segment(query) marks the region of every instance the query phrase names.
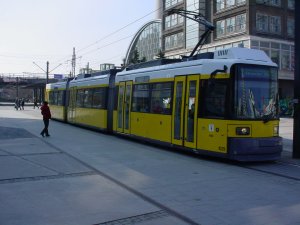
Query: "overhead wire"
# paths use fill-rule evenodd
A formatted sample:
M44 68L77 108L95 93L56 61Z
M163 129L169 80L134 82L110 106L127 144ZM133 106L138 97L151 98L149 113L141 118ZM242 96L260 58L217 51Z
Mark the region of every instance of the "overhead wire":
M148 13L145 15L122 27L111 33L107 35L102 38L101 38L93 43L88 45L87 46L80 49L77 51L79 52L90 47L99 43L99 42L104 40L121 31L122 30L123 30L133 24L141 20L154 13L155 12L156 12L161 9L161 7L157 9Z
M81 52L92 47L93 46L98 44L104 40L107 39L112 36L128 27L137 22L156 12L161 9L161 7L157 9L150 12L139 18L120 28L113 32L109 33L109 34L86 46L78 50L77 53L80 52ZM92 53L104 48L112 45L124 40L133 36L134 35L132 35L122 38L119 39L113 42L107 44L90 50L81 54L80 55L77 59L82 59L81 57ZM200 8L198 7L196 7L196 3L195 0L194 1L194 2L187 6L194 6L195 10L200 10ZM70 63L70 60L66 60L68 56L67 56L62 59L57 61L60 62L66 63L69 61ZM4 57L19 58L24 58L21 56L16 56L0 55L0 56ZM264 3L262 4L267 4L272 2L270 0L266 0L262 2ZM225 0L222 0L223 4L225 4ZM23 57L26 58L28 57Z
M156 12L162 8L163 7L161 7L157 9L136 20L127 25L108 35L100 39L92 44L89 45L79 50L78 52L90 47L90 46L95 45L101 41L107 38L120 31L134 23L142 19L155 12ZM120 39L116 41L103 46L99 47L96 49L94 49L83 54L81 54L81 56L92 53L110 45L114 44L127 38L134 36L135 35L133 35L123 38ZM190 6L194 5L195 9L195 10L199 10L199 6L198 9L195 4L196 4L195 0L193 1L195 2L189 5ZM202 14L201 16L203 16Z
M150 15L156 12L162 8L158 8L158 9L152 11L135 20L111 33L86 46L78 50L77 52L80 52L89 48L100 43L101 41L105 40L128 27L140 21ZM114 44L124 40L130 37L134 36L135 35L131 35L123 38L121 38L113 42L107 44L103 46L98 47L82 54L78 57L75 59L78 59L82 57L82 55L86 55L94 52L99 50L103 48ZM17 58L26 60L27 59L32 59L32 56L25 56L13 55L1 54L0 57L13 58ZM69 61L67 58L70 56L68 55L67 55L63 58L54 62L59 63L65 63ZM45 57L50 56L48 55L39 55ZM39 61L44 59L39 59L41 60L36 60L34 61Z
M125 29L126 28L139 21L156 12L161 9L161 7L157 9L152 11L137 19L111 33L105 36L90 44L78 50L77 53L96 45L102 41ZM130 37L135 36L133 35L129 35L131 36L124 37L119 39L115 41L100 47L98 47L95 49L93 49L82 54L78 57L75 58L77 59L83 56L94 52L99 50L103 48L114 44L124 40ZM68 56L64 58L57 61L56 62L58 63L64 61L62 62L66 62L71 61L66 58L71 56Z

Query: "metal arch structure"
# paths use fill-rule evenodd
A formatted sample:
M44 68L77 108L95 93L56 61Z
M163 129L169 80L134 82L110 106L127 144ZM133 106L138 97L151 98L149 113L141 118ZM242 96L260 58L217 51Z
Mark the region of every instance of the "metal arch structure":
M154 19L156 20L151 20L153 21L148 22L141 27L135 35L134 37L130 43L130 44L126 53L125 61L125 65L128 65L129 63L130 58L129 60L129 58L131 54L131 53L135 48L135 46L140 36L145 29L150 25L154 23L161 23L161 19Z

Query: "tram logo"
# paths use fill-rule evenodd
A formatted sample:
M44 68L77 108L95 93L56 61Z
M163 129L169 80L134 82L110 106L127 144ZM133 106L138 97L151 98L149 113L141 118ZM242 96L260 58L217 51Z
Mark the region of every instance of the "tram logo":
M209 124L208 130L210 131L208 132L214 132L214 124Z

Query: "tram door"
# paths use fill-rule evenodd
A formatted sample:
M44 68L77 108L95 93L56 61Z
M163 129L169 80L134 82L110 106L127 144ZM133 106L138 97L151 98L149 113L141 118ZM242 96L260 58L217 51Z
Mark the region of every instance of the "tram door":
M172 127L173 132L172 137L172 143L174 144L183 146L191 148L196 148L197 133L197 112L198 108L199 76L197 75L191 75L187 76L181 76L175 77L174 89L174 93Z
M76 92L76 87L71 87L70 90L69 94L68 109L68 122L74 123L75 121L75 116L76 100L76 96L77 90Z
M128 81L124 82L120 82L119 87L118 101L117 118L117 131L124 133L130 134L130 119L131 105L132 85L132 81Z

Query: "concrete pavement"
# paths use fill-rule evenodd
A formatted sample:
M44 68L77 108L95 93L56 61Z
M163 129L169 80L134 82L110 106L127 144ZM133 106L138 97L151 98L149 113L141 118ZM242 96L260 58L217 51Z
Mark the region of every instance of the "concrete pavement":
M24 111L14 111L12 107L0 106L0 225L11 225L28 224L33 225L49 224L70 225L114 224L169 225L201 224L206 225L257 225L264 224L293 225L300 224L300 169L300 160L291 159L291 146L292 140L291 119L281 119L280 133L284 138L284 152L282 161L277 163L251 164L241 165L226 161L205 157L198 157L166 150L117 137L83 129L55 121L50 121L50 138L42 138L39 134L42 128L40 111L26 106Z

